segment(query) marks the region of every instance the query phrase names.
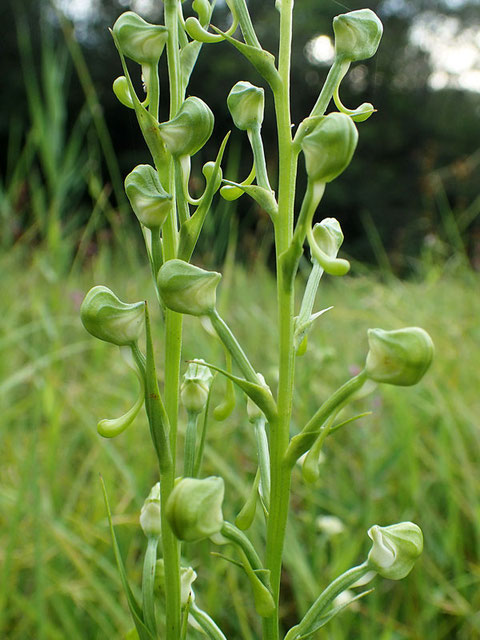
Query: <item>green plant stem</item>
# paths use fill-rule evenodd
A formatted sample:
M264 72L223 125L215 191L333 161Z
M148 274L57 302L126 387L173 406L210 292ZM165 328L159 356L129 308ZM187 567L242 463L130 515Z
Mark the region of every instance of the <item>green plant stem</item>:
M302 636L308 635L315 627L316 621L325 611L325 610L338 595L348 588L358 580L365 576L369 569L367 562L358 566L351 568L333 581L320 595L305 615L301 622L290 630L286 635L284 640L294 640Z
M250 566L254 570L263 570L263 565L255 549L250 541L242 531L232 524L225 521L221 530L221 534L230 541L241 548Z
M158 70L158 64L150 64L144 69L142 66L142 72L146 70L149 76L148 80L149 80L148 92L149 102L148 110L156 120L158 120L159 112L160 88Z
M321 406L308 422L300 433L293 437L289 445L285 455L285 461L291 469L302 454L309 450L316 440L326 419L335 411L349 400L353 394L361 389L367 378L365 371L363 370L356 376L350 379L329 397Z
M157 537L148 537L147 548L145 555L142 582L143 610L146 625L152 633L156 633L156 626L154 600L154 582L156 562L158 539Z
M189 411L187 417L187 424L185 437L184 458L184 470L183 477L193 477L194 475L197 432L197 426L199 414L194 412Z
M275 221L275 233L277 268L277 301L279 332L279 354L278 417L270 425L271 490L269 515L267 529L266 567L270 572L271 587L275 608L273 615L263 621L263 640L279 640L279 605L280 583L283 550L288 513L291 476L283 461L288 442L292 405L294 374L294 351L293 347L294 319L294 292L293 283L285 281L280 259L281 254L287 249L291 241L293 230L294 200L296 169L296 156L292 148L290 106L290 72L293 0L282 0L280 24L279 64L278 69L281 80L274 94L277 123L279 154L279 166L278 215Z
M208 317L209 317L216 332L222 342L228 350L242 373L245 377L245 379L255 384L260 384L258 377L254 369L243 350L230 329L223 319L220 316L215 307Z
M248 136L254 157L254 164L257 182L258 185L270 191L271 189L268 177L265 156L261 134L261 127L259 123L255 127L247 131Z
M174 485L175 475L178 421L179 382L182 339L182 315L166 309L165 314L165 384L164 388L165 406L170 425L170 444L173 463L170 472L162 478L161 487L162 535L165 569L166 593L166 640L179 640L181 632L180 567L180 547L166 518L165 507ZM165 0L164 5L165 24L169 33L167 44L167 58L170 93L170 119L175 116L183 101L178 34L178 22L179 0ZM176 258L178 240L178 224L175 205L163 228L164 246L164 260ZM175 181L175 172L172 159L169 165L169 188L176 206Z
M180 578L180 550L178 542L174 535L167 518L165 506L169 496L174 486L175 472L162 475L160 484L161 498L161 509L162 541L165 575L165 583L169 587L165 590L166 604L166 640L176 640L180 637L181 619Z
M190 608L191 615L194 619L204 631L208 638L212 640L227 640L226 637L213 620L206 612L202 610L192 601Z
M337 87L349 69L350 62L342 58L335 57L334 62L328 74L319 96L311 112L310 116L320 116L324 114L333 95Z

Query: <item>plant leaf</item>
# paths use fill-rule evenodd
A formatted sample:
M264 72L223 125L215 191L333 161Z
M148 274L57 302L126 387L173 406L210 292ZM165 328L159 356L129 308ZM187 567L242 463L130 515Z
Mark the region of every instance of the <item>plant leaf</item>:
M105 504L110 530L116 563L132 617L140 640L155 640L143 622L143 613L134 596L129 585L120 551L114 530L109 502L104 481L102 476L100 476Z

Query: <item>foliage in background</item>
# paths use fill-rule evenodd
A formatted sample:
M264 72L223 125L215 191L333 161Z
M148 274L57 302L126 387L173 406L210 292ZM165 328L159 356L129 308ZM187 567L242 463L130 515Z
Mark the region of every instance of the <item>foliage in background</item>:
M370 396L354 406L359 412L374 409L374 414L327 444L319 490L303 484L299 468L294 480L294 516L288 538L284 586L291 589L292 601L283 603L285 617L293 621L315 592L367 548L367 541L346 531L363 531L373 520L384 524L397 517L417 517L425 535L425 551L418 567L403 583L382 582L356 612L343 614L340 627L333 622L326 637L333 640L381 638L385 640L470 640L480 634L480 548L478 454L480 448L478 380L480 302L473 292L480 286L479 276L460 268L450 269L437 262L422 281L403 283L393 278L385 285L369 273L328 284L322 297L325 306L345 298L349 302L333 309L313 333L306 363L299 372L296 421L301 424L315 407L315 403L347 376L347 369L361 364L366 345L355 338L373 323L393 327L405 322L428 323L437 348L435 364L420 387L410 390L408 401L394 392ZM134 299L139 287L148 288L149 272L137 264L126 268L123 257L103 249L86 272L53 285L38 268L39 259L20 247L2 258L0 294L6 305L0 324L0 445L2 453L0 480L0 635L11 640L103 639L124 634L131 626L117 577L99 484L99 472L103 473L115 506L115 524L129 574L140 583L139 555L145 539L137 524L140 507L155 478L149 472L155 467L145 418L114 444L99 439L94 426L97 414L112 415L133 402L134 376L128 377L112 349L87 337L78 319L78 304L92 281L109 282L122 297ZM228 319L259 365L274 366L268 359L277 336L267 329L274 302L274 281L259 262L246 271L236 268L228 294L240 313ZM198 547L194 567L201 564L198 584L225 584L225 589L202 590L205 604L233 638L254 640L258 632L250 627L254 616L241 594L236 568L214 562L207 547ZM220 468L237 509L246 497L256 461L244 453L252 434L241 407L229 421L211 429L206 472ZM192 333L186 322L186 356L216 357L208 334ZM318 518L333 513L345 527L334 534ZM241 301L253 295L251 310L259 320L254 331ZM216 381L213 406L223 395L223 383ZM319 570L327 561L328 573ZM241 465L246 474L234 473Z
M374 123L367 123L357 151L358 161L345 173L342 185L333 185L326 197L330 214L338 218L351 241L350 249L353 257L375 263L376 259L366 228L371 220L379 232L395 270L400 273L410 270L415 259L434 244L451 255L453 248L451 234L445 231L443 211L446 204L456 219L468 207L471 215L459 222L460 236L470 258L477 265L479 238L477 189L480 173L477 157L478 139L470 134L478 127L478 93L452 89L432 90L427 83L432 65L425 52L407 43L409 31L417 18L429 11L436 15L457 18L464 27L478 25L478 0L451 3L447 0L406 0L402 3L375 0L368 5L379 14L386 27L382 50L375 60L358 66L358 73L346 81L342 96L346 105L361 102L368 94L378 110ZM98 0L88 20L76 19L76 29L98 97L96 109L106 117L114 140L122 174L147 158L137 138L134 120L126 128L124 113L109 88L119 72L118 60L111 49L106 24L112 25L119 12L132 5L118 0ZM302 11L297 11L294 39L298 44L293 57L293 113L296 117L314 102L327 68L308 61L303 48L312 36L312 25L316 25L317 34L331 35L331 18L339 11L339 4L332 1L302 0ZM23 148L13 144L11 129L17 130L20 138L28 132L28 105L19 69L19 56L15 29L7 29L3 41L4 70L2 77L4 99L0 107L0 141L4 147ZM196 78L192 78L192 93L206 99L217 114L239 71L252 81L251 71L239 55L223 46L220 65L217 53L207 48L200 59ZM30 37L35 58L40 59L42 23L48 22L55 41L60 45L63 38L56 13L52 10L51 0L23 0L18 3L6 3L0 8L3 25L14 24L11 6L22 7L30 25ZM68 135L85 102L85 93L75 71L70 77L70 90L62 96L68 107ZM251 0L249 4L266 47L274 47L266 4L260 0ZM242 238L262 232L262 227L256 228L257 213L243 203L238 212ZM210 146L206 148L205 159L218 147L218 133L231 126L219 117ZM107 184L112 182L117 195L112 201L114 208L119 197L110 167L101 159ZM145 18L159 19L161 3L142 3L150 11ZM446 178L439 192L436 178L439 172ZM91 197L83 190L83 204L91 208ZM365 186L363 176L365 171L376 177ZM348 4L351 10L364 6L359 0ZM0 160L0 173L5 177L5 157ZM268 137L273 141L276 132L267 128ZM232 143L242 145L241 138L234 136ZM226 247L226 241L222 235L220 245ZM244 249L249 256L249 244Z

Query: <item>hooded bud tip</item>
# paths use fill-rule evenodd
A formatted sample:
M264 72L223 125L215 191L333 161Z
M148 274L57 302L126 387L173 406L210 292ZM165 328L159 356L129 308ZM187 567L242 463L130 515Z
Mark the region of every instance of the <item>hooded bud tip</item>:
M178 539L190 542L204 539L220 532L224 522L222 508L224 493L224 482L222 478L213 476L203 479L183 478L179 480L170 495L166 507L166 515L174 533Z
M314 182L327 183L332 181L346 169L350 163L358 141L358 132L351 118L343 113L334 112L320 119L311 132L304 137L301 144L305 159L307 175Z
M163 188L156 170L151 165L139 165L125 178L125 191L135 214L140 222L149 229L162 227L172 207L172 198Z
M214 124L214 117L212 112L208 106L204 101L197 97L192 97L187 98L183 103L175 117L168 121L159 125L160 135L168 151L175 156L192 156L202 148L211 136Z
M197 316L207 315L214 310L216 302L216 288L221 278L221 273L207 271L181 260L173 259L164 263L159 271L157 282L160 294L165 305L170 309L179 313Z
M406 577L412 569L417 559L423 551L423 535L419 526L411 522L404 522L384 527L376 525L368 529L368 535L374 543L368 555L368 566L384 578L396 580Z
M183 405L188 412L195 413L200 413L205 407L208 397L210 387L213 376L209 368L203 365L203 359L189 364L184 375L180 391L181 400Z
M434 353L434 345L428 333L419 327L410 327L392 331L385 331L381 329L368 329L368 335L369 349L366 360L366 373L373 381L402 386L410 386L419 382L428 369L432 361Z
M335 55L351 62L371 58L377 51L383 32L383 26L377 15L369 9L361 9L336 16L333 21L333 27L335 35Z
M116 21L112 29L122 53L129 58L142 65L157 64L168 38L168 31L165 26L151 24L132 11L127 11L120 16Z
M160 500L160 483L156 483L152 488L142 507L140 517L140 524L143 531L147 538L151 537L158 538L161 536L161 523Z
M104 286L95 286L86 294L80 309L81 320L85 328L90 334L99 339L121 346L127 346L136 342L141 334L144 322L144 301L130 304L120 301L110 289Z
M241 130L245 131L262 124L264 113L264 90L245 81L241 81L236 83L229 93L227 100L227 105L236 127Z

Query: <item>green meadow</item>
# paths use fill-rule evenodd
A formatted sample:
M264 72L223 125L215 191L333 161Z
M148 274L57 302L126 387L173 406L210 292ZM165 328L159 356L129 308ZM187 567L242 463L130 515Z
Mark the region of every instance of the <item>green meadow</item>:
M362 364L366 353L366 330L370 327L396 328L408 324L427 327L436 345L435 364L420 385L412 388L374 387L345 414L345 419L372 412L348 424L326 442L318 482L307 485L299 468L295 475L283 581L283 617L293 622L331 578L363 558L370 546L365 531L372 525L408 520L418 522L425 535L425 551L413 572L401 583L377 580L375 591L330 624L318 638L469 640L480 636L479 388L480 302L478 273L452 263L430 269L414 280L402 281L354 266L351 277L324 280L315 308L332 307L311 333L306 354L297 360L297 410L292 430L303 424L325 398ZM0 636L12 640L97 639L121 637L132 627L115 565L99 478L102 474L108 490L121 549L133 583L140 586L144 538L138 524L140 507L157 474L144 415L123 435L108 441L95 432L98 419L119 415L133 403L137 383L115 347L90 339L80 323L78 311L83 295L94 283L106 283L124 300L155 299L146 267L137 260L104 247L79 270L57 276L47 251L18 243L1 260L0 415L1 476L0 491ZM274 388L276 363L270 359L275 336L273 275L259 262L247 268L229 263L220 300L226 316L256 365L268 372L268 381ZM216 378L207 426L205 474L222 473L231 509L241 510L255 472L254 438L239 395L235 412L224 422L215 422L212 409L225 398L225 381ZM211 546L203 543L187 549L191 563L198 571L196 596L232 638L252 640L258 636L253 607L235 566L211 555ZM196 318L186 318L184 356L222 363L223 353ZM319 517L335 515L342 525L336 534L323 530ZM159 364L161 360L162 318L155 314Z

